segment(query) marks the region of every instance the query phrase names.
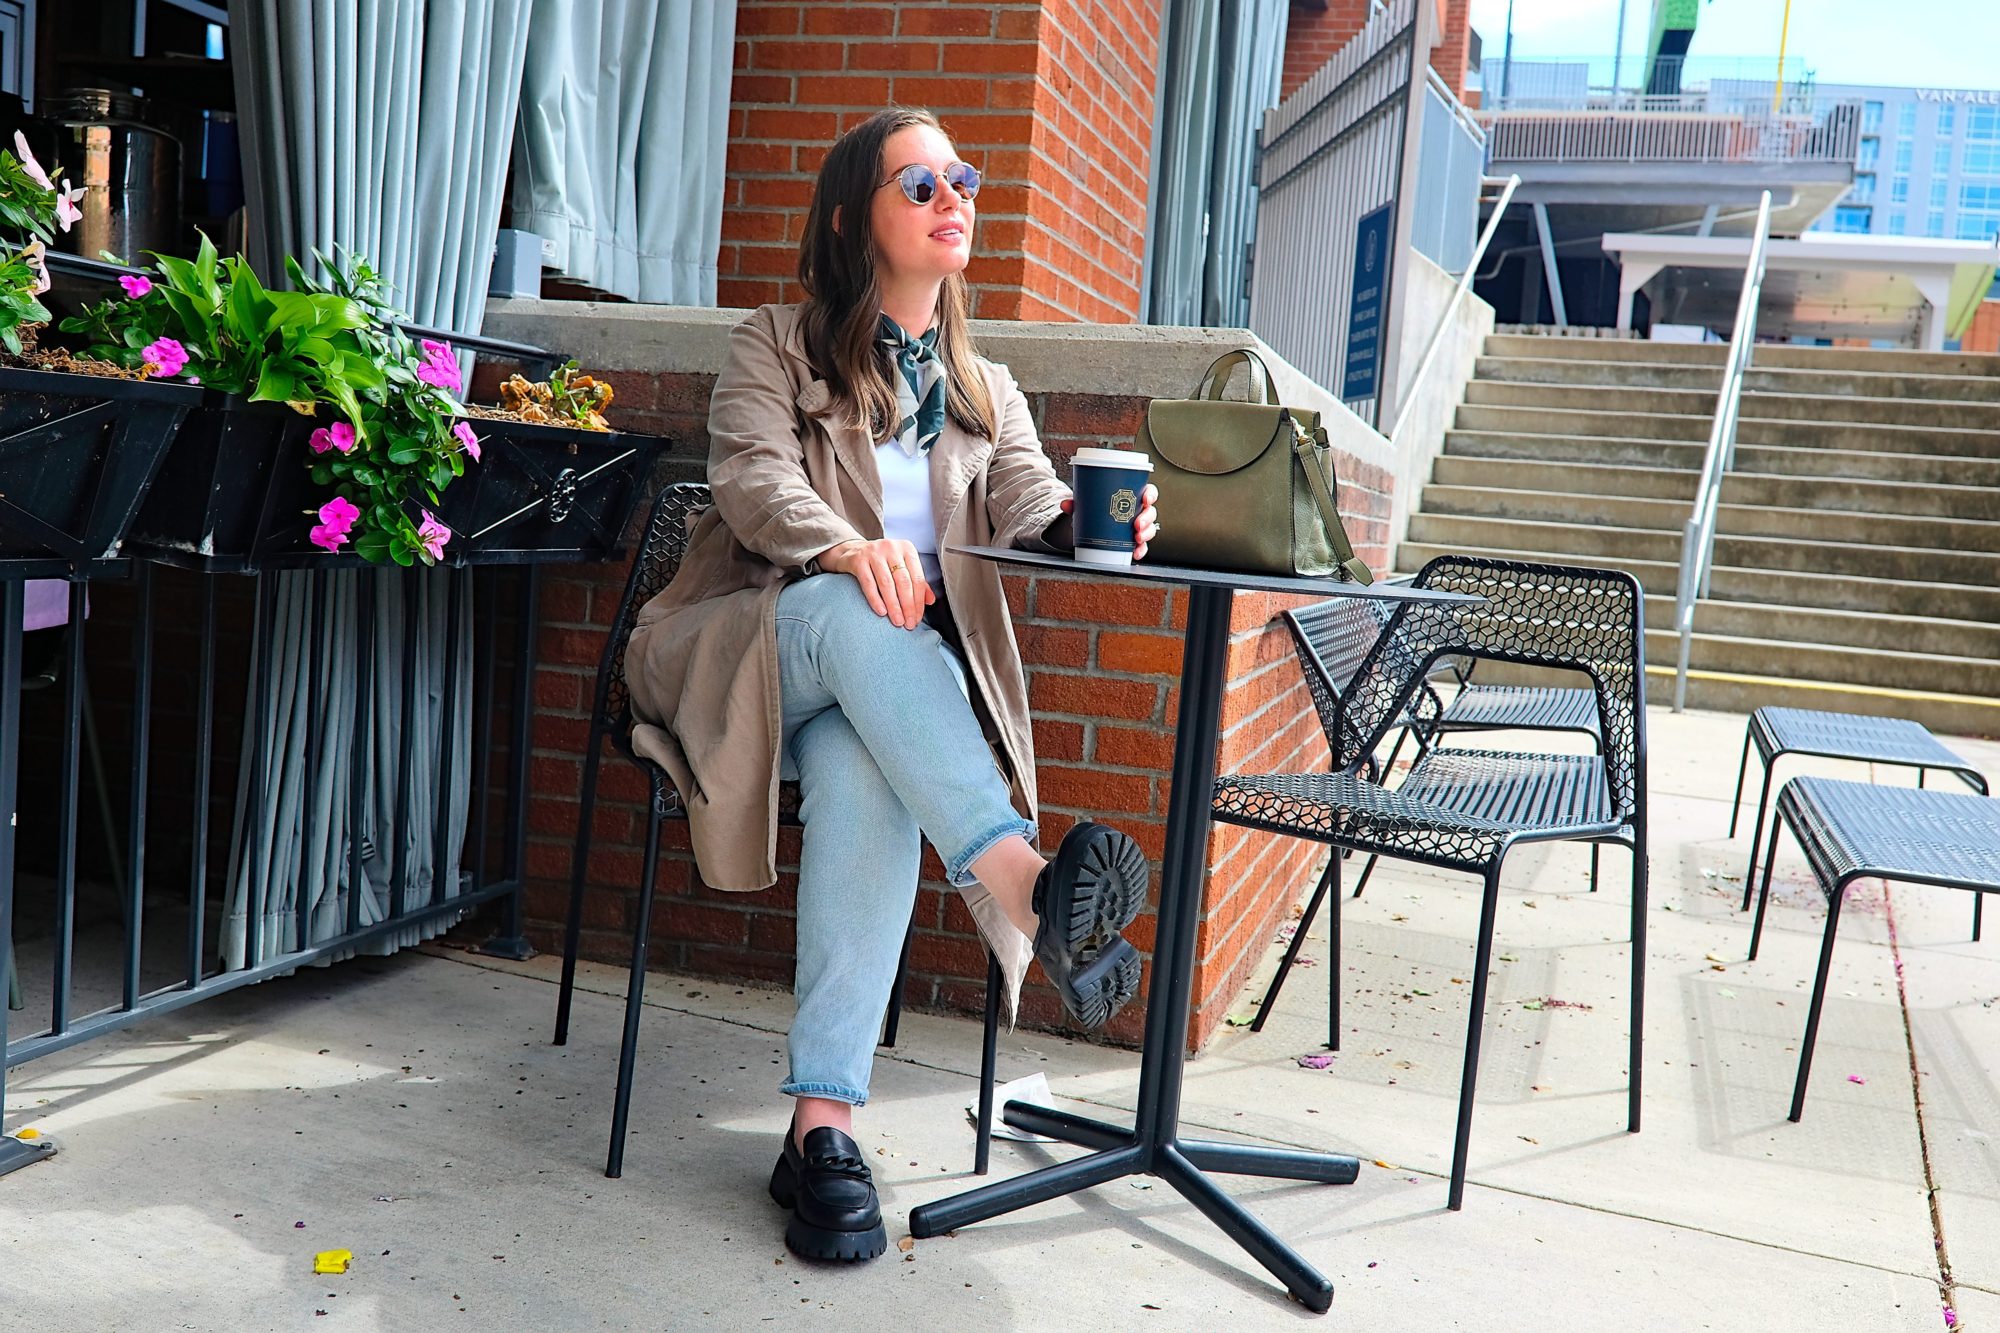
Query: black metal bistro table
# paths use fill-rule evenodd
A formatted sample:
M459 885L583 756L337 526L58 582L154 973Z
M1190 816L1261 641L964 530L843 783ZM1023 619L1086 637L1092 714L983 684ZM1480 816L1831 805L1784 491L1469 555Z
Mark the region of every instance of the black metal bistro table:
M1232 603L1237 590L1398 601L1474 601L1465 595L1380 584L1370 585L1139 564L1128 568L1091 566L1064 557L985 547L956 548L956 552L1002 563L1086 577L1185 585L1189 599L1154 956L1143 1040L1135 1122L1130 1129L1047 1108L1010 1101L1001 1113L1011 1126L1096 1150L1089 1155L917 1207L909 1215L912 1235L929 1237L1131 1175L1148 1174L1163 1178L1271 1271L1303 1305L1323 1313L1332 1303L1332 1283L1207 1177L1209 1171L1339 1184L1354 1182L1360 1165L1353 1157L1188 1138L1180 1134L1180 1104L1198 919L1207 871L1206 856Z

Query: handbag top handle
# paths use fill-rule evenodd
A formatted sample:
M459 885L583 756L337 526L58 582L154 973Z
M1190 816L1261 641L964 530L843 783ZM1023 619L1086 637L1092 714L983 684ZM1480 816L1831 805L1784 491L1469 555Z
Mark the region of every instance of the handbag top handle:
M1222 401L1226 386L1238 364L1247 366L1250 382L1250 402L1277 406L1280 401L1276 394L1274 378L1260 355L1253 349L1244 348L1229 351L1213 362L1197 386L1193 398Z

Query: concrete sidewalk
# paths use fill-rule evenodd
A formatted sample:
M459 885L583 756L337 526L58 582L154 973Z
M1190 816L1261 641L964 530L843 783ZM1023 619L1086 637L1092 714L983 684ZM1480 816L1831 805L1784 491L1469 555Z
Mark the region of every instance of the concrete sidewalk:
M1385 864L1346 915L1343 1050L1324 1071L1297 1064L1325 1040L1325 923L1263 1034L1230 1028L1187 1072L1186 1120L1226 1136L1356 1153L1369 1163L1351 1188L1231 1181L1238 1197L1333 1277L1336 1303L1321 1328L1508 1330L1935 1330L1943 1327L1940 1254L1950 1259L1959 1329L2000 1328L2000 925L1973 946L1966 894L1873 889L1846 908L1804 1121L1784 1120L1824 909L1794 849L1783 848L1761 960L1744 964L1750 920L1735 909L1747 836L1725 839L1741 717L1653 712L1653 863L1645 1132L1624 1134L1627 858L1607 850L1601 893L1588 894L1586 848L1525 849L1511 861L1501 911L1466 1210L1443 1211L1477 899L1470 879ZM794 1321L825 1327L1113 1328L1312 1327L1315 1320L1167 1187L1128 1181L926 1242L855 1270L805 1265L783 1251L780 1214L762 1192L788 1108L778 1097L789 996L671 976L653 977L624 1179L601 1176L622 1001L623 969L587 966L570 1047L549 1046L558 959L510 964L437 949L345 964L235 993L13 1071L4 1126L56 1135L60 1155L0 1180L0 1329L736 1328ZM978 1027L965 1019L907 1015L901 1049L881 1059L861 1130L900 1240L909 1208L967 1186ZM1044 1071L1059 1097L1112 1118L1131 1098L1136 1056L1035 1032L1003 1039L1002 1078ZM1072 1155L1070 1147L1000 1143L996 1176ZM353 1250L346 1275L314 1277L315 1252ZM1962 752L2000 778L2000 745L1964 742ZM1252 1012L1277 950L1238 1006Z

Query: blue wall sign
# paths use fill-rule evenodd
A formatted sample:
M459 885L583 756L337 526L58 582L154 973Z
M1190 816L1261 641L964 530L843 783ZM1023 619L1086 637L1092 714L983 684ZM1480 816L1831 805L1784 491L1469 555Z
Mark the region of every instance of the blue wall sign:
M1377 397L1380 387L1384 302L1390 274L1391 203L1363 216L1358 224L1341 397L1348 401Z

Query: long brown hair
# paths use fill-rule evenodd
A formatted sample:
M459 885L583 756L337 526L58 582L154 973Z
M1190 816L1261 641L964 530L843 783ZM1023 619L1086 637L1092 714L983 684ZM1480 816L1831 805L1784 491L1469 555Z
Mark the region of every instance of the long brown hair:
M883 161L885 140L901 129L922 125L944 133L935 115L920 109L891 106L850 129L834 143L820 167L800 249L798 275L807 295L800 314L807 359L827 381L836 401L850 405L855 423L879 439L897 417L897 398L878 330L882 301L870 221L873 196L887 168ZM991 438L997 429L986 380L977 367L969 330L969 297L962 272L946 277L939 294L937 351L948 375L947 412L964 430ZM836 208L843 226L833 226Z

